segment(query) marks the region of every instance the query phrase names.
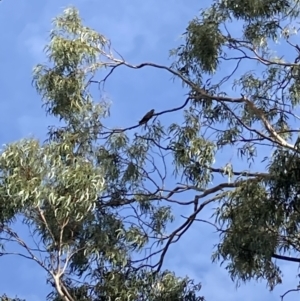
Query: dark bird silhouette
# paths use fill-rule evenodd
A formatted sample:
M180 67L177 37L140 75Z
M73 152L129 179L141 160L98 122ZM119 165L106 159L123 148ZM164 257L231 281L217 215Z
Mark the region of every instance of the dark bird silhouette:
M145 115L139 122L139 125L145 124L146 123L153 117L154 113L155 110L153 109L151 110L147 113Z
M182 68L178 69L179 72L184 75L189 75L189 69L187 65L183 66Z

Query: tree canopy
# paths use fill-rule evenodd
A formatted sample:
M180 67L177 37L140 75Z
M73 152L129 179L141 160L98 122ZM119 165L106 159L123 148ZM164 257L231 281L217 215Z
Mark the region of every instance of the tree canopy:
M300 9L298 1L277 1L267 0L227 1L223 0L214 2L189 23L180 46L170 51L173 61L171 67L152 63L131 64L114 51L108 38L83 24L78 11L74 8L68 8L54 20L49 43L45 48L49 63L34 67L33 83L41 96L46 112L62 121L63 125L49 128L47 140L43 142L31 137L6 145L0 156L0 234L1 255L11 254L10 243L15 242L24 249L19 255L35 261L46 273L53 290L48 296L50 300L134 300L198 301L205 299L201 294L201 285L188 278L179 278L172 272L161 269L170 244L176 243L201 217L201 210L214 203L213 219L209 221L220 234L220 240L212 256L213 260L224 264L231 277L237 284L251 280L265 279L270 289L283 281L281 270L276 259L299 263L300 189L300 145L297 126L300 88L300 47L296 42ZM171 107L163 112L150 111L139 122L127 128L110 128L105 124L110 115L110 104L105 101L96 101L93 95L95 86L101 88L122 65L132 69L149 68L167 71L189 91L180 107ZM168 225L174 220L173 205L192 208L192 213L172 232ZM12 227L18 218L32 233L33 242L24 241ZM231 151L236 157L220 167L216 159L222 151ZM182 123L167 123L161 118L176 111L182 111ZM242 28L238 33L233 27L237 24ZM226 69L226 77L219 75Z

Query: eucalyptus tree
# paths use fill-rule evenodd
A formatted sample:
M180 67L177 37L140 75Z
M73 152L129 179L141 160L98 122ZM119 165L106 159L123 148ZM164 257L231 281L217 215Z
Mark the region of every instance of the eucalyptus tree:
M167 202L193 207L193 213L174 231L166 236L157 267L158 271L169 246L176 241L196 222L201 219L201 210L214 202L214 226L220 233L220 240L212 257L214 261L221 261L237 284L254 279L265 279L270 289L282 282L282 274L277 259L299 264L298 252L300 248L299 231L300 210L299 129L299 75L300 47L297 43L298 21L300 12L299 1L266 1L262 0L248 1L222 1L215 1L190 22L183 36L183 44L170 52L175 62L170 66L164 66L153 63L134 65L122 58L108 54L110 73L104 80L108 80L110 74L120 66L138 69L148 67L169 72L176 79L180 80L189 91L187 98L183 100L183 106L152 114L152 123L146 126L146 133L136 134L132 144L146 145L145 152L155 149L161 152L161 158L164 162L168 153L174 164L167 170L180 179L180 184L167 188L162 181L148 196ZM175 111L183 111L183 123L162 124L160 117ZM237 158L218 166L213 165L222 152L226 150L233 153ZM184 203L180 201L180 194L193 191L193 197ZM118 130L111 130L110 136L120 135ZM220 181L220 175L226 176L228 180ZM122 134L134 128L122 129Z
M166 70L189 89L189 94L180 107L161 112L156 112L152 117L153 122L146 127L146 133L134 135L133 144L146 145L147 151L154 149L162 152L161 159L165 160L167 152L172 157L173 165L168 171L181 179L181 184L166 189L163 180L149 196L172 203L176 203L176 196L188 191L194 193L193 198L183 204L177 199L178 205L194 206L194 212L176 230L166 237L157 268L159 269L169 246L180 238L198 218L203 208L212 203L218 204L215 213L215 227L221 234L219 243L213 255L213 260L225 263L231 277L238 283L254 279L266 279L270 290L282 281L282 273L275 259L298 263L299 237L299 129L297 125L299 101L299 60L300 48L297 43L299 8L299 1L257 1L214 1L211 6L190 22L183 36L183 44L170 52L175 58L172 66L163 66L153 63L134 65L122 58L118 59L110 54L105 55L110 61L106 66L111 68L110 74L122 65L137 69L148 67ZM159 117L179 110L183 111L184 124L162 124ZM215 159L224 150L232 150L239 157L214 168ZM229 180L212 185L211 181L219 175L226 175ZM239 169L240 160L250 164ZM120 135L118 130L112 130L110 136ZM122 130L123 134L134 127ZM221 75L226 68L226 76Z
M48 139L42 143L34 139L26 139L6 146L0 155L1 183L0 221L2 254L11 254L10 244L15 241L24 249L19 255L33 260L48 272L48 280L54 289L48 298L68 300L201 300L199 293L200 285L187 278L178 278L171 272L162 270L162 264L171 244L176 243L201 217L203 209L214 203L214 219L210 223L222 234L212 258L226 263L230 276L238 282L265 278L271 290L282 281L281 271L274 258L298 263L299 235L299 149L297 119L299 92L299 47L294 39L298 31L297 25L300 9L297 1L217 1L190 22L183 36L183 44L170 52L175 61L170 67L152 63L131 64L112 50L109 39L82 24L77 10L71 7L55 19L46 51L50 64L35 66L34 83L43 100L46 111L63 121L63 126L49 128ZM94 101L92 86L106 83L119 66L137 69L149 67L167 71L190 91L181 106L159 112L154 108L138 123L126 128L110 128L105 124L109 114L109 103ZM191 207L192 213L173 231L169 232L168 224L174 220L171 207L175 206ZM13 228L16 217L32 232L33 243L25 242ZM213 164L223 150L237 152L238 158L217 166ZM162 117L175 111L182 111L183 124L162 122ZM286 255L291 251L295 253L294 258ZM256 71L249 71L249 66L255 66ZM172 187L167 179L174 179ZM234 30L237 23L241 31ZM108 74L103 78L103 69ZM226 76L222 75L226 67Z
M129 143L128 137L121 133L113 135L105 134L106 128L103 122L108 115L109 105L103 101L99 103L94 102L89 89L97 69L105 66L106 62L97 61L99 53L104 59L109 47L109 41L102 35L83 25L76 9L66 9L63 14L55 18L46 51L50 64L35 66L33 81L43 100L47 113L56 116L62 121L63 125L59 127L50 126L47 139L43 142L33 138L24 139L7 145L3 148L0 158L1 181L0 190L0 229L1 257L14 254L33 261L47 273L47 281L53 288L47 299L69 301L84 300L203 300L199 295L200 285L187 278L180 278L170 271L154 271L150 260L151 252L151 244L163 242L166 223L172 219L170 208L163 203L153 204L156 194L150 195L141 172L146 161L151 162L147 156L148 147L146 143L139 144ZM24 239L15 227L16 221L21 222L29 232L31 240ZM140 258L140 252L148 246L150 249L144 258ZM1 300L15 300L3 295ZM122 213L127 205L127 214Z

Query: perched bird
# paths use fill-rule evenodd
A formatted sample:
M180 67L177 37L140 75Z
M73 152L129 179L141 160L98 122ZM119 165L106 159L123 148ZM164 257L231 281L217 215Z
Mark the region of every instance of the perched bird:
M181 68L177 70L180 72L180 73L188 76L189 74L189 69L187 65L185 65Z
M147 113L145 115L139 122L139 125L145 124L146 123L153 117L154 113L155 110L153 109L151 110Z

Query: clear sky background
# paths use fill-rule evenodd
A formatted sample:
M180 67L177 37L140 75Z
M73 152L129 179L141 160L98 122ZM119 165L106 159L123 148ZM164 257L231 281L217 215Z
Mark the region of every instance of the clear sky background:
M78 8L85 24L97 30L111 40L114 48L131 63L150 61L170 66L169 51L180 43L180 36L185 30L190 20L198 14L199 9L209 5L209 1L147 0L113 0L107 1L95 0L61 1L39 0L3 0L0 4L0 79L1 87L0 110L0 144L8 143L32 135L44 139L48 126L56 123L55 119L45 115L40 98L31 84L33 68L35 64L45 62L44 47L48 40L52 18L61 13L65 7L71 4ZM269 293L264 282L260 283L251 282L237 289L225 270L217 264L212 264L210 259L214 244L218 242L218 236L213 233L213 228L202 224L195 224L182 239L170 249L164 267L175 271L182 276L187 275L203 284L202 293L208 301L269 300L280 300L280 294L297 285L297 265L283 262L284 284ZM123 127L134 125L149 110L154 108L157 112L183 104L185 91L178 81L173 82L169 73L154 69L134 70L120 68L110 78L105 89L108 98L112 100L111 125ZM0 294L4 293L31 301L44 300L49 290L45 283L45 274L35 263L15 257L0 257ZM216 161L216 166L221 168L233 153L223 153L223 161ZM299 296L295 293L287 296L284 300L293 300ZM176 113L167 117L169 122L176 121ZM202 213L201 218L210 217L211 211ZM222 75L226 75L227 70L223 69ZM240 30L237 25L234 30ZM250 71L254 66L248 66Z

